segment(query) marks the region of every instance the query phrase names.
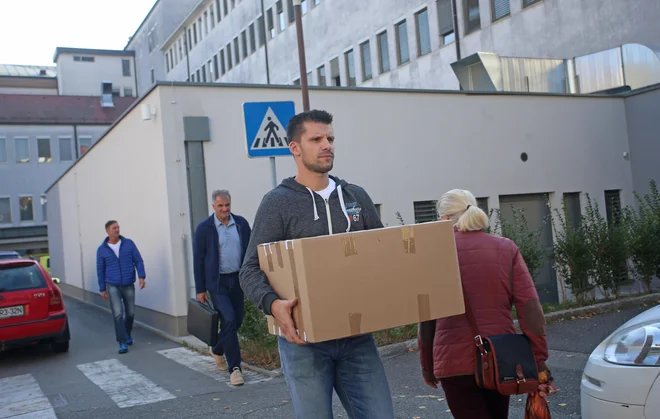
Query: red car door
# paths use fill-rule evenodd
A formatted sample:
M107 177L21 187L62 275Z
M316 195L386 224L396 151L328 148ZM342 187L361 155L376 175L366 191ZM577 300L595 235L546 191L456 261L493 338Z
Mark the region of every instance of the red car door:
M2 326L7 326L32 322L46 319L49 315L49 288L39 267L32 261L13 261L0 263L0 334L4 333ZM0 336L0 340L13 338L10 336Z

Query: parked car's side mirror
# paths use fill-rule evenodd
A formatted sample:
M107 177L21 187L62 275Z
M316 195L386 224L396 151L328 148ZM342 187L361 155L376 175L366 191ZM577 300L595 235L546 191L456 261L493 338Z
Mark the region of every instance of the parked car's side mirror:
M55 277L52 278L52 279L55 284L60 284L61 282L61 280L59 278Z

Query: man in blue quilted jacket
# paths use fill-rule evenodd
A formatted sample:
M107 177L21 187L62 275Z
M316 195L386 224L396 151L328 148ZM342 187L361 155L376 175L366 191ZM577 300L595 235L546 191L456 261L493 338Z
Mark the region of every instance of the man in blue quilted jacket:
M120 229L117 221L111 220L106 223L105 227L108 235L97 250L97 272L100 294L105 300L109 299L115 326L116 339L119 344L119 353L124 355L128 350L127 345L133 345L131 334L135 313L135 291L136 269L139 279L139 288L144 290L146 275L142 258L134 242L127 238L120 235Z

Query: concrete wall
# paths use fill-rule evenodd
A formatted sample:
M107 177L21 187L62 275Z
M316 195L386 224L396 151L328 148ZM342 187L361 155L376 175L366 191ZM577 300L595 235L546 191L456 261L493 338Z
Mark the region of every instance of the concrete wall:
M438 21L436 1L417 2L412 0L362 0L357 7L353 0L322 0L318 6L313 6L314 1L308 0L309 11L303 18L308 71L312 72L311 84L318 84L317 67L325 65L329 84L330 61L337 56L343 85L347 85L344 53L351 48L355 53L357 85L389 87L458 89L458 83L450 65L456 58L455 43L444 45L438 34ZM480 0L481 30L465 34L463 1L457 0L458 8L461 56L465 57L479 51L492 52L507 56L550 58L569 58L607 49L632 42L655 46L660 32L656 23L660 18L660 1L642 0L633 4L617 0L545 0L524 9L520 0L510 0L511 15L492 23L490 0ZM190 53L190 71L194 72L211 59L261 15L259 0L241 1ZM288 22L287 2L283 0L286 29L267 43L272 84L291 84L299 75L295 25ZM222 82L265 83L265 54L262 46L240 63L218 80ZM418 58L415 13L427 7L432 52ZM397 62L396 36L394 25L406 18L410 62L399 66ZM376 34L388 30L389 53L392 70L380 75L378 69L378 52ZM359 45L370 40L373 80L363 82ZM167 80L186 81L186 59L167 74ZM209 0L197 15L191 16L190 24L215 3ZM274 6L277 0L264 0L265 11ZM148 63L165 71L165 61ZM168 51L172 44L164 44L163 51ZM279 21L275 14L274 20L276 29ZM138 59L139 67L148 66Z
M86 53L68 54L59 55L57 63L58 67L58 90L60 95L102 96L102 82L111 82L114 89L118 88L121 96L125 96L124 89L131 89L131 96L136 96L136 87L134 71L134 58L130 56L123 56L95 55ZM129 60L131 68L129 76L123 76L122 60ZM74 61L74 56L94 56L94 62Z
M158 0L146 18L124 49L135 51L137 66L138 95L145 94L153 84L151 80L151 71L153 67L155 80L166 80L165 63L164 53L161 49L162 44L170 35L199 0ZM150 51L149 42L150 35L152 37L153 47Z
M654 179L660 188L660 121L658 117L658 109L660 109L660 85L653 90L626 98L626 112L628 123L628 133L630 144L630 158L631 162L634 188L639 194L643 195L649 191L649 181Z
M174 274L173 248L176 244L171 225L181 215L169 211L167 186L171 183L165 170L165 153L163 139L163 115L159 112L149 122L142 119L141 109L137 107L131 111L58 182L57 187L50 190L48 196L60 206L62 231L61 246L65 250L61 260L52 264L65 267L59 271L68 291L79 297L103 303L97 296L96 251L106 236L104 225L110 218L118 221L123 235L134 240L144 260L147 277L147 290L137 292L136 302L143 310L142 319L160 325L164 319L184 315L185 309L176 305L177 298L185 301L185 282L179 282L181 277ZM161 109L159 91L154 91L143 100L157 110ZM171 333L178 333L175 319L169 323ZM60 245L57 237L52 236L50 246Z
M414 222L414 201L434 200L447 190L458 187L472 190L479 197L488 197L490 208L499 208L499 195L549 193L552 207L560 208L563 192L587 192L604 208L604 189L621 189L623 205L632 202L632 164L621 156L628 148L626 106L623 98L548 96L471 95L422 92L312 89L311 106L330 110L335 116L336 162L333 174L364 187L380 207L384 224L397 225L397 210L407 224ZM298 89L275 88L161 85L143 100L156 110L156 118L143 122L139 104L49 191L49 202L59 201L64 255L53 266L66 266L62 275L69 291L101 303L96 294L95 251L105 236L102 225L109 219L119 220L123 234L135 240L146 262L147 290L138 292L137 302L147 323L158 324L171 333L185 333L186 283L192 279L192 251L183 134L183 116L209 116L212 140L204 145L208 197L213 189L228 188L233 195L233 210L252 222L259 203L271 186L269 159L247 159L242 102L294 100L298 111L302 109ZM278 180L295 174L295 166L291 158L277 158ZM529 155L527 163L520 160L522 151ZM114 170L121 160L122 171Z
M34 125L30 126L14 125L0 125L0 139L5 139L8 160L4 163L0 163L0 190L0 198L8 197L11 199L12 217L12 223L0 223L0 228L7 227L29 226L46 224L43 219L40 198L47 188L67 169L72 165L76 158L73 126L65 125ZM34 221L20 222L19 196L33 196ZM92 142L96 142L107 129L107 126L78 126L78 138L90 138ZM50 139L52 162L38 163L38 138L46 138ZM30 159L28 163L16 163L15 139L27 139ZM60 155L59 138L71 138L71 145L72 161L63 161Z

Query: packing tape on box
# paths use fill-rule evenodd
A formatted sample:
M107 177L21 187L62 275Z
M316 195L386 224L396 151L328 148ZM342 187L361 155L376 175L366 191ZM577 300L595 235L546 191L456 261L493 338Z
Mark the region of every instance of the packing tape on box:
M344 253L345 257L353 256L358 254L358 252L356 246L354 237L351 235L347 235L349 236L343 236L342 238L342 242L344 250Z
M268 244L262 245L263 248L267 257L267 261L269 273L274 271L274 267L272 257L272 251L270 243Z
M408 254L413 254L416 252L415 243L414 231L412 226L407 226L401 228L402 239L404 248L404 252Z
M355 335L360 334L361 326L361 313L349 313L349 321L350 331L351 335Z
M429 294L418 294L418 305L419 321L422 322L427 321L431 319L430 300Z
M298 301L298 307L300 307L300 298L299 281L297 273L297 269L295 261L294 252L293 246L289 247L287 246L288 253L294 290L294 294ZM294 319L299 329L304 331L302 311L298 319Z
M281 243L277 242L275 245L276 252L278 265L281 270L284 267L283 262L282 252L281 247Z

